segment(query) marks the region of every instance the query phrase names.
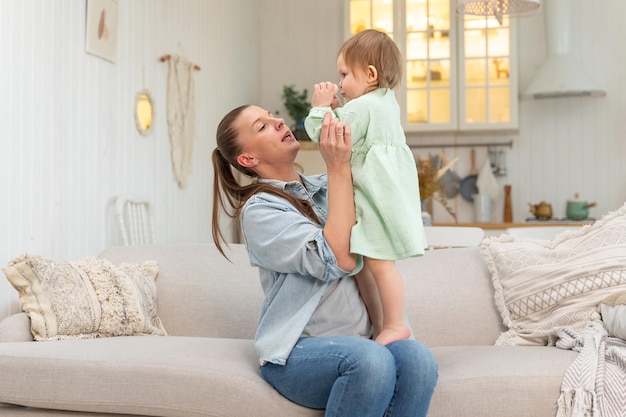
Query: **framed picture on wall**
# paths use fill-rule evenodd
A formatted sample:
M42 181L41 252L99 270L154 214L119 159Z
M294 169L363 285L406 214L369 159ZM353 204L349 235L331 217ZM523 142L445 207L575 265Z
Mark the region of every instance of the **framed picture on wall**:
M86 37L85 44L86 52L112 62L116 62L117 54L118 6L118 0L86 0Z

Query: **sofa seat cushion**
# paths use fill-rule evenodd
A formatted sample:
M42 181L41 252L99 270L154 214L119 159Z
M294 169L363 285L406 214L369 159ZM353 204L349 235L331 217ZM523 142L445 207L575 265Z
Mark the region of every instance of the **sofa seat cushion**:
M0 416L3 417L142 417L142 416L126 414L117 414L101 413L97 414L72 411L54 410L31 408L6 404L0 404Z
M0 367L2 374L0 381L0 402L30 407L93 412L175 417L214 416L238 415L243 416L291 417L296 416L321 416L318 411L305 409L286 400L261 378L252 340L180 337L130 336L98 339L65 340L53 342L0 343Z
M576 356L577 352L562 350L554 347L486 346L470 346L466 347L440 347L431 349L439 366L439 378L432 401L428 417L474 416L523 417L554 417L556 413L556 404L560 394L561 381L566 370Z
M184 417L202 416L321 417L324 412L304 408L289 402L263 381L259 373L252 340L144 336L80 340L66 340L53 343L0 343L0 369L4 370L0 383L0 402L39 408L92 412ZM467 347L440 347L432 349L439 367L439 377L429 417L470 416L496 415L500 417L554 417L563 374L578 353L550 347L471 346Z

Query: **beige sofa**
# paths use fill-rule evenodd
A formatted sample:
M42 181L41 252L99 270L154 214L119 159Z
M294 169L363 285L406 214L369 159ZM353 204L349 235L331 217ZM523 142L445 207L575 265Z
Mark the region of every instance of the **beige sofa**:
M234 244L229 252L232 262L223 259L211 244L134 247L117 247L106 250L101 256L115 263L154 260L159 264L158 286L158 313L170 336L139 336L57 341L33 342L29 332L29 318L23 313L6 318L0 325L0 401L0 416L84 416L91 412L101 416L126 415L191 417L196 416L277 417L322 416L322 411L303 408L286 400L265 383L260 376L253 344L257 316L263 298L256 269L249 266L244 246ZM554 417L563 375L577 353L552 347L505 347L492 345L503 329L502 320L495 306L490 274L479 248L429 250L424 257L398 262L406 282L408 314L416 337L431 347L439 366L439 379L429 413L429 417Z

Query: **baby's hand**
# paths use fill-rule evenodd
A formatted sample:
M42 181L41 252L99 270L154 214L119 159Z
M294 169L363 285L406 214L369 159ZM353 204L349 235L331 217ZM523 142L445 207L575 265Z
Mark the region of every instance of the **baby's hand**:
M336 97L338 91L338 87L336 84L329 82L324 82L315 84L312 97L311 104L314 107L329 107L333 104Z

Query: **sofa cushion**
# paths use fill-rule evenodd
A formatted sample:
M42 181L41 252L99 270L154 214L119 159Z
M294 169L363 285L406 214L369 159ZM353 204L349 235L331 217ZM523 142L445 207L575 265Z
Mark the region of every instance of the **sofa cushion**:
M603 300L600 304L601 315L609 336L616 337L626 341L626 291L622 291L611 295Z
M166 333L157 315L155 278L158 272L158 266L153 262L147 262L142 265L124 264L117 266L106 260L95 258L87 258L71 262L57 261L31 255L24 255L10 262L3 270L9 281L18 292L23 310L30 318L30 327L35 340L41 341L74 338L89 338L144 334L165 335Z
M405 259L397 262L397 267L404 279L407 315L416 339L430 347L439 346L492 345L503 330L502 321L494 302L494 293L486 263L478 247L439 249L426 252L422 257Z
M33 336L30 329L30 319L24 312L15 314L5 318L0 323L0 343L9 342L22 342L33 341Z
M91 413L83 413L71 411L55 410L37 409L6 404L0 404L0 416L5 417L139 417L136 415L100 413L95 415Z
M439 377L427 417L476 416L519 417L554 417L562 379L566 370L577 355L575 351L565 351L554 347L482 346L463 347L462 346L433 348L433 353L439 367Z
M0 381L0 402L31 407L88 412L131 414L172 417L227 416L288 417L322 417L324 412L304 408L288 401L262 379L252 340L167 336L129 337L77 340L64 340L53 343L0 343L0 367L2 374Z
M481 247L492 275L496 304L504 322L509 330L501 334L496 343L515 345L546 345L549 330L556 326L570 326L581 331L587 321L600 319L599 302L613 293L626 290L626 204L623 207L591 225L586 225L578 229L561 233L551 240L533 240L504 235L483 240Z
M146 259L157 259L159 263L159 275L157 280L159 316L169 335L229 338L254 339L260 310L264 299L257 268L251 266L245 245L241 244L231 244L225 251L230 261L220 254L213 243L153 245L108 248L99 256L114 263L127 262L138 263Z
M20 343L0 344L0 369L4 370L0 383L0 402L35 407L86 412L133 414L174 417L219 416L292 417L323 417L323 411L303 408L285 399L261 378L252 340L244 340L170 336L166 338L148 336L81 340L65 340L54 343ZM562 376L577 353L548 347L474 346L470 347L441 347L431 349L439 367L439 378L428 417L470 416L527 417L554 417Z

